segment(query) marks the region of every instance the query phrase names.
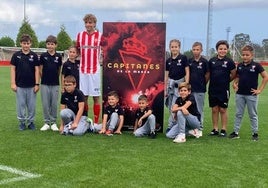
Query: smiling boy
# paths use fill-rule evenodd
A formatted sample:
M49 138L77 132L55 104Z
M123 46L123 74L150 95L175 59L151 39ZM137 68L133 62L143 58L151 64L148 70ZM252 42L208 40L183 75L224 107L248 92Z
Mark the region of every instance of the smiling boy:
M268 80L268 75L262 65L253 61L254 51L253 46L247 45L242 48L242 58L243 62L239 63L237 67L237 76L234 81L233 87L236 92L236 112L234 126L234 131L228 137L234 139L239 137L239 131L241 127L241 123L245 108L247 106L248 113L251 124L252 138L253 142L258 140L258 117L257 110L258 96L263 90ZM262 78L262 81L260 87L258 87L258 77L260 74Z
M209 106L211 107L212 115L212 119L213 129L209 135L214 136L227 137L227 130L228 116L227 111L230 94L230 82L235 78L236 72L236 68L235 64L233 60L227 57L228 50L230 45L224 40L219 40L216 44L217 55L209 60L208 66L209 70L209 80L210 78L208 91L209 99ZM220 115L222 127L219 133L219 125L218 127L219 119Z
M189 83L183 82L179 85L179 93L180 97L178 97L174 105L173 105L171 110L174 115L174 119L176 119L177 123L168 133L171 134L172 132L177 135L173 141L173 142L177 143L181 143L186 142L186 136L185 131L186 133L186 128L189 129L195 129L197 138L199 137L198 133L201 127L201 121L200 123L201 118L200 114L198 111L196 102L194 97L191 93L191 86Z
M124 112L122 108L119 104L119 96L117 92L116 91L112 91L108 93L108 104L104 109L103 119L102 121L101 128L100 130L100 126L94 126L95 130L99 131L100 134L105 134L109 136L111 136L115 133L116 134L121 134L121 130L123 126L124 118Z

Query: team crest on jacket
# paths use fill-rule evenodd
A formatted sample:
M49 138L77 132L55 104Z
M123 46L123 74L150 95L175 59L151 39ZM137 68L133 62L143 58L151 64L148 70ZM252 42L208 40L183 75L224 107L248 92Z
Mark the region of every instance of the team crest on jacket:
M228 61L224 61L222 67L225 67L226 69Z
M30 58L29 61L33 61L33 57L35 56L31 55L30 54Z
M179 59L177 65L180 66L181 66L181 59Z
M58 61L59 57L57 56L56 55L54 62L57 63L58 63Z
M74 102L78 102L77 97L78 96L74 96Z
M202 64L204 63L200 62L199 61L199 65L197 67L198 69L202 69Z
M255 67L257 66L253 65L252 66L250 70L250 72L255 72Z

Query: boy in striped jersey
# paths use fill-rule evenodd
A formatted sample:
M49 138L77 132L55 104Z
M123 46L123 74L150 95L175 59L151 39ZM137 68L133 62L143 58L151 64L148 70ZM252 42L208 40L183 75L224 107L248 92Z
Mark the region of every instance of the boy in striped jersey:
M101 73L99 60L100 56L102 41L102 35L96 28L96 24L97 20L94 14L86 14L83 18L86 30L78 33L77 38L76 45L80 52L80 75L79 73L80 78L79 87L86 97L86 101L88 100L88 96L92 96L94 102L93 107L94 119L94 123L98 124L99 117L100 113L100 105L99 98L101 90L100 89L100 81L101 83L100 73Z

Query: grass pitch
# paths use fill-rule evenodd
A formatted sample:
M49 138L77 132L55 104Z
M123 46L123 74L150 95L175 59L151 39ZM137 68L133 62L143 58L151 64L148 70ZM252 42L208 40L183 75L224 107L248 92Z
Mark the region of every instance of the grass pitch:
M38 131L43 124L41 107L40 94L38 92L36 121L37 131L19 131L16 115L15 95L10 88L10 82L9 67L0 67L0 112L1 116L0 127L0 165L9 167L41 176L36 178L27 178L23 180L12 181L22 176L11 170L4 170L0 168L0 187L43 187L47 188L62 187L130 187L205 187L268 187L268 157L267 153L268 143L267 113L268 93L267 88L259 97L259 141L252 142L249 121L246 111L240 135L240 139L232 140L225 138L212 137L206 136L212 128L210 110L206 101L205 110L205 117L203 137L198 139L192 138L187 138L187 142L183 144L175 144L163 134L158 134L157 139L136 138L129 132L124 132L123 135L110 137L94 134L87 134L81 137L63 136L51 131L45 132ZM228 133L232 132L235 108L234 101L234 94L231 94L229 113L229 122ZM165 111L166 119L168 115Z

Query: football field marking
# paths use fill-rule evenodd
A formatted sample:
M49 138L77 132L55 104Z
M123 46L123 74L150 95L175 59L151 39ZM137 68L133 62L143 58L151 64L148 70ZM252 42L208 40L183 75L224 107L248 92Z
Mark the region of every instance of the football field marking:
M0 180L0 185L1 185L13 182L25 180L33 178L37 178L42 176L39 174L35 174L20 170L19 170L15 168L10 167L2 165L0 165L0 170L6 171L10 173L19 175L21 176L13 178L9 178L2 180Z

